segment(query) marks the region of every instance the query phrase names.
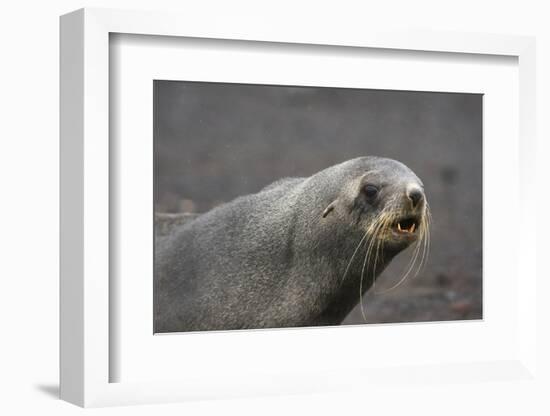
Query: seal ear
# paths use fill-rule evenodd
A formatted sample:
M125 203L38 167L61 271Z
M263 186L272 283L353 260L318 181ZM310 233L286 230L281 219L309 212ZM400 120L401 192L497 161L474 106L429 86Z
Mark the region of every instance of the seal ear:
M325 218L329 213L333 211L336 205L337 201L338 200L335 200L329 204L325 209L322 214L322 217Z

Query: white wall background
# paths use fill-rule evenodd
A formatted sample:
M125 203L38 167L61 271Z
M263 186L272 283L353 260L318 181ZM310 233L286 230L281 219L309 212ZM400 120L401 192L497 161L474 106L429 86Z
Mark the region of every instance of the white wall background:
M2 62L0 66L0 182L2 189L0 208L0 321L2 329L0 347L0 412L4 414L74 414L83 410L56 399L58 378L58 24L58 16L81 7L108 7L142 9L181 10L190 13L221 13L231 19L232 14L244 12L283 23L288 19L303 21L305 31L309 19L325 21L327 26L343 25L367 26L372 22L387 22L388 26L405 27L427 27L432 29L536 35L538 44L538 89L539 175L545 175L544 184L550 177L542 167L550 150L547 116L550 112L550 41L549 14L544 1L423 1L289 1L206 1L118 0L106 1L90 0L86 2L62 0L40 1L12 1L1 4L0 21ZM326 395L238 400L92 410L97 414L237 414L433 414L459 415L472 414L550 414L550 405L546 399L550 384L535 390L530 383L518 384L495 383L482 386L446 385L404 389L398 386L389 388L385 394L374 397L367 391L361 397L344 393ZM539 302L540 315L539 332L543 341L540 357L543 378L549 379L549 302ZM548 186L541 189L540 214L542 220L549 202ZM542 282L538 289L541 301L550 291L550 283ZM549 250L541 232L539 238L541 254Z

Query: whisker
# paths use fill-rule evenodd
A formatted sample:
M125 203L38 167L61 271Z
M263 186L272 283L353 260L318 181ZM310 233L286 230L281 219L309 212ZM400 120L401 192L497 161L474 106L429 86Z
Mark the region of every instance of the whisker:
M391 287L378 292L373 292L376 294L384 294L389 292L395 289L401 285L407 278L413 269L417 259L418 259L418 255L420 251L420 245L418 241L415 245L415 246L412 259L410 260L408 266L407 264L408 269L399 281Z
M382 217L379 217L376 222L376 226L373 232L373 234L369 242L365 255L361 272L359 290L359 300L361 312L363 317L364 321L366 321L366 315L364 310L363 299L363 282L365 269L367 262L370 258L374 244L378 240L378 235L384 223L382 220Z
M427 261L429 255L430 243L430 228L431 214L429 210L429 206L426 202L425 212L425 216L424 214L425 220L422 224L423 225L422 229L423 249L422 257L418 272L417 271L417 275L425 265Z
M344 273L340 281L342 282L345 278L353 261L354 258L363 242L368 235L369 231L367 230L364 235L359 242L349 261Z
M373 253L373 249L376 243L375 259L373 263L372 274L373 285L375 284L376 278L376 271L380 248L382 240L379 236L386 227L392 221L394 216L387 212L383 211L377 219L375 228L372 236L369 242L365 256L360 278L359 292L360 308L365 323L367 321L363 301L363 284L365 268L367 262L371 263L370 260Z
M426 204L424 214L424 219L421 226L419 239L415 245L412 258L411 259L406 267L406 271L402 278L395 284L389 288L386 289L379 292L373 292L376 294L383 294L393 290L400 286L407 278L415 268L416 261L418 260L418 256L422 246L422 253L420 257L420 261L416 268L416 269L412 276L416 277L425 264L428 255L429 245L429 228L430 214L427 202Z
M379 244L377 248L377 251L374 266L374 275L372 287L374 291L374 289L376 284L376 270L378 262L379 254L379 250L381 249L383 253L383 248L384 244L382 239L380 239ZM387 214L382 228L383 230L393 223L394 219L398 216L394 214L392 216L391 212L388 216Z

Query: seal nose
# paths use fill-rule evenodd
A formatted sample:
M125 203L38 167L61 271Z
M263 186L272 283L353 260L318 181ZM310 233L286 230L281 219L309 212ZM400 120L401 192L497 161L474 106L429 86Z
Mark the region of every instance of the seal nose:
M407 193L407 197L411 200L413 208L417 206L422 200L423 198L423 194L421 190L417 187L412 187L408 189Z

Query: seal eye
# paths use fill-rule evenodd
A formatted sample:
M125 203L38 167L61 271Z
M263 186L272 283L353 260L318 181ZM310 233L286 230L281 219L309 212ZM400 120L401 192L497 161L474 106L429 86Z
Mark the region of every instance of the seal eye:
M377 195L378 193L378 189L376 186L368 184L364 188L364 192L366 196L370 199L374 199Z

